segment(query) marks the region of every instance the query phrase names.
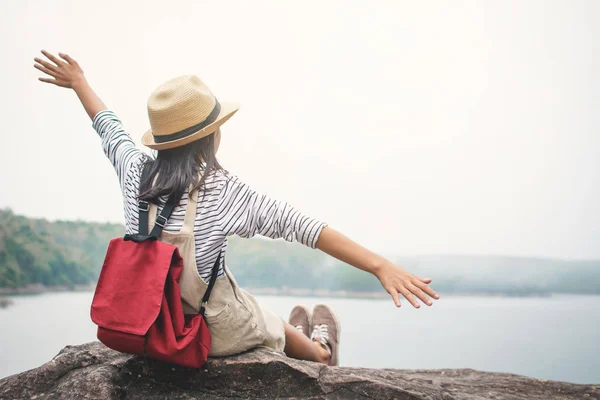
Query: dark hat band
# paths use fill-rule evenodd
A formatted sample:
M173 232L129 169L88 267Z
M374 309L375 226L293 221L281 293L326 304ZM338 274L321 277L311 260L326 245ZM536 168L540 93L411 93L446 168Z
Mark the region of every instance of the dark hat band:
M163 143L172 141L184 138L193 134L213 123L217 118L221 110L221 106L219 102L215 98L215 105L213 109L206 119L198 124L195 125L174 133L166 135L155 135L152 132L155 143Z

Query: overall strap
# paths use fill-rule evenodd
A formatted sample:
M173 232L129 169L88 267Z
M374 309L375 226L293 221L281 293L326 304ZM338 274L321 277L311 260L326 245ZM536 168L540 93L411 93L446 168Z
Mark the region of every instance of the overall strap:
M189 233L193 233L196 220L197 209L197 205L200 199L200 195L201 189L192 190L197 183L190 184L188 192L188 202L187 207L185 213L184 220L181 232ZM201 180L202 174L198 178L198 183Z
M199 312L204 318L205 310L205 306L208 302L210 297L211 292L217 280L218 272L220 268L221 252L219 254L212 268L210 280L208 286L202 299L201 306Z
M188 201L185 213L183 224L181 231L183 233L193 233L194 231L195 222L197 210L197 206L200 190L192 191L193 185L190 186L188 193Z

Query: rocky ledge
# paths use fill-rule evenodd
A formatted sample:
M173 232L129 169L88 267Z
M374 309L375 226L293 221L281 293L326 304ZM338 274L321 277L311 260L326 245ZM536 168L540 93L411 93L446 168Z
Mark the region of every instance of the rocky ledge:
M83 345L66 347L52 360L37 368L0 380L0 399L200 399L277 398L332 399L427 399L431 400L472 399L577 399L600 400L600 385L585 385L533 379L511 374L483 372L468 369L446 370L403 370L332 367L287 358L282 354L260 349L230 358L211 359L202 369L188 369L149 360L146 366L141 358L122 354L107 348L97 341Z

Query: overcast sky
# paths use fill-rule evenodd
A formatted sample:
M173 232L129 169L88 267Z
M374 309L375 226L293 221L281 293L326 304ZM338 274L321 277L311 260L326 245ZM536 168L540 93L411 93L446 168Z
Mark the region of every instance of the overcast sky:
M137 144L147 127L146 97L163 81L182 74L197 74L222 101L239 101L242 109L224 125L219 157L224 166L258 190L288 202L373 249L390 254L490 254L584 258L600 257L600 86L599 82L600 2L594 1L332 1L66 1L3 0L0 4L0 41L3 90L0 99L3 126L0 150L0 207L10 207L17 213L36 217L123 222L118 182L87 117L73 92L40 83L32 61L41 49L66 52L80 62L89 81L110 108L116 111Z

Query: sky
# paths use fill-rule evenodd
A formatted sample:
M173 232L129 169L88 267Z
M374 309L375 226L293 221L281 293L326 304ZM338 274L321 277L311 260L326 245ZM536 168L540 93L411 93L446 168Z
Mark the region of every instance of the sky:
M116 112L137 144L149 126L146 107L147 96L162 82L182 74L197 74L221 101L240 101L240 111L222 127L222 141L218 156L224 166L255 189L293 205L375 251L399 255L442 254L505 255L577 259L600 258L600 126L599 35L600 1L503 0L493 1L226 1L55 1L3 0L0 4L0 48L3 52L1 111L3 125L0 152L0 205L27 216L57 219L122 222L123 214L117 178L84 111L73 92L36 81L41 74L32 64L41 49L68 53L81 64L89 82L109 107Z

